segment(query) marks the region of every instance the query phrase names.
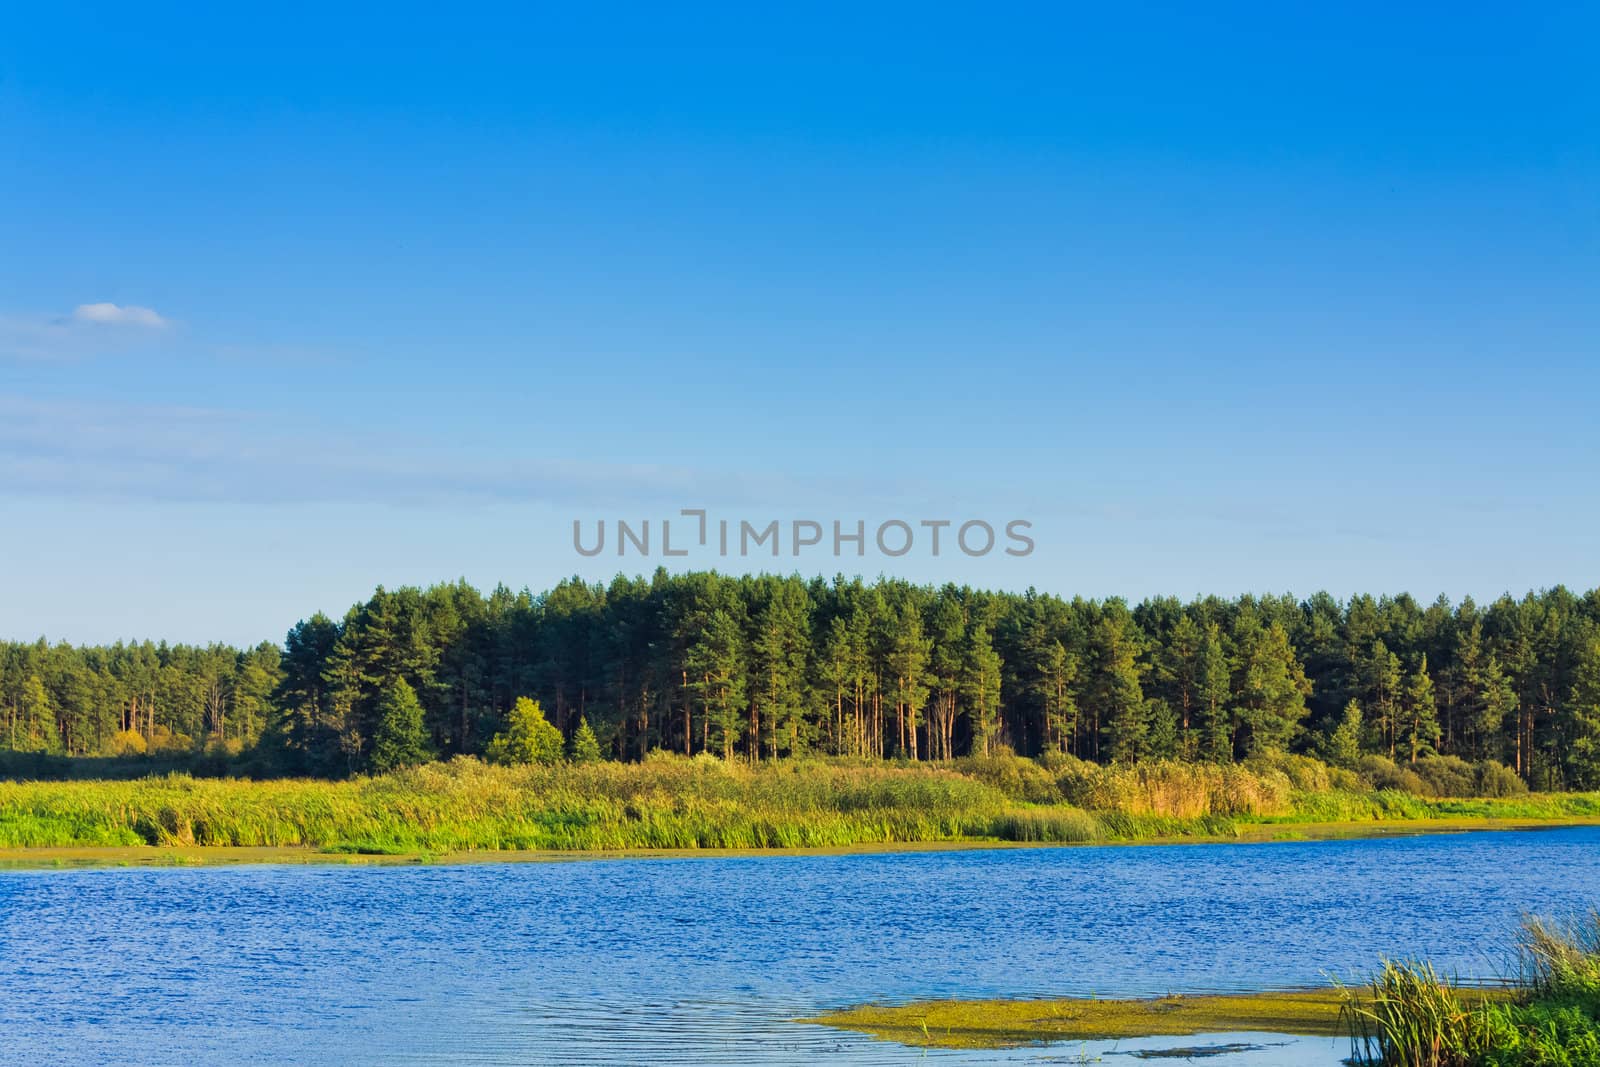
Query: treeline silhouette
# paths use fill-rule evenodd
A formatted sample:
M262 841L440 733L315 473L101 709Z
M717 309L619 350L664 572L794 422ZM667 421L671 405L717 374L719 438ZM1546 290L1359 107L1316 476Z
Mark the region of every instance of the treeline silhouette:
M150 758L208 752L270 772L341 776L369 769L383 714L416 696L427 755L483 754L519 697L536 697L552 725L570 740L586 724L607 757L632 761L655 749L759 760L813 753L905 760L941 760L1009 748L1026 756L1055 751L1106 764L1154 758L1233 762L1263 752L1305 752L1346 767L1374 754L1405 763L1433 754L1506 762L1535 789L1600 788L1600 590L1577 595L1562 587L1493 601L1421 604L1409 596L1158 598L1136 604L878 580L658 573L593 585L574 578L541 595L499 587L486 596L464 582L377 592L337 621L319 613L293 627L281 648L266 643L248 650L144 643L94 647L17 643L0 644L0 746L17 753Z

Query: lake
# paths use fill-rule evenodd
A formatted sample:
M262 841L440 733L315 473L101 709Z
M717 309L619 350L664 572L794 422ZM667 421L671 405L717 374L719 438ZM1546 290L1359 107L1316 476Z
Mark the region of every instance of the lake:
M416 866L308 866L0 871L0 1020L9 1062L32 1064L813 1064L1077 1062L1084 1057L1132 1064L1134 1045L1063 1045L998 1053L924 1052L788 1021L798 1015L864 1001L949 996L1130 995L1297 986L1365 976L1383 955L1426 955L1447 972L1481 980L1503 975L1520 914L1572 912L1600 900L1600 828L1303 843L971 850L874 854ZM1336 1064L1346 1043L1305 1038L1206 1060L1214 1064ZM1191 1046L1262 1042L1261 1037L1203 1037L1165 1043Z

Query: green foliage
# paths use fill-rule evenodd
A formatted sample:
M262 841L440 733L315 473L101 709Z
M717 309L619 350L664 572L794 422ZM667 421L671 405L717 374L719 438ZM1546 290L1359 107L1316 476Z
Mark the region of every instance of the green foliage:
M561 732L548 722L538 702L526 697L521 697L516 700L507 720L506 729L493 737L485 753L490 762L504 764L552 764L560 762L563 757L564 745ZM582 728L589 731L589 741L593 746L595 758L598 758L598 743L584 721Z
M1388 648L1382 639L1373 642L1369 655L1360 667L1364 701L1363 706L1370 712L1369 723L1368 746L1371 751L1385 754L1391 762L1395 758L1401 709L1402 672L1399 657Z
M1363 787L1358 776L1347 769L1331 765L1312 757L1276 751L1264 753L1246 760L1243 766L1260 777L1272 771L1286 777L1297 794L1321 793L1335 790L1356 791Z
M1319 747L1322 756L1331 765L1353 770L1360 761L1363 724L1362 710L1358 702L1352 698L1346 705L1337 724L1323 739Z
M805 588L798 583L768 579L761 584L764 602L756 614L755 637L751 645L751 740L758 749L764 744L773 756L802 754L809 746L812 734L806 715L807 690L806 685L809 644L808 622L811 606Z
M1571 687L1561 707L1562 733L1571 740L1564 752L1565 778L1579 788L1600 788L1600 625L1590 622L1584 627L1575 645Z
M1262 630L1255 626L1241 626L1240 683L1236 701L1238 726L1243 754L1252 755L1286 748L1306 713L1306 700L1312 688L1290 644L1286 630L1277 621Z
M999 840L1033 843L1085 843L1103 839L1108 836L1105 823L1086 812L1070 808L1037 810L1024 808L996 815L989 824L990 833Z
M1438 721L1434 684L1428 672L1427 658L1424 654L1416 671L1407 678L1402 702L1403 714L1399 729L1400 742L1406 747L1410 761L1414 763L1422 756L1433 752L1441 737L1441 728Z
M1150 698L1145 701L1144 717L1147 725L1145 758L1160 760L1176 759L1180 754L1180 730L1178 717L1165 700Z
M1437 975L1429 963L1386 963L1368 992L1351 997L1346 1009L1356 1044L1354 1062L1363 1067L1472 1067L1484 1050L1484 1028L1478 1020L1481 1010L1475 1009Z
M1460 758L1451 756L1429 756L1413 762L1409 767L1424 783L1430 795L1446 797L1468 797L1478 795L1478 779L1473 766Z
M972 736L971 748L980 755L987 754L995 742L1000 726L999 714L1002 700L1001 680L1003 663L993 646L989 629L981 620L973 622L967 631L961 666L960 696L970 713Z
M1525 923L1521 947L1522 975L1508 997L1451 989L1426 963L1387 964L1368 989L1350 993L1343 1010L1354 1037L1357 1067L1586 1067L1600 1062L1600 917L1594 915L1563 925L1532 918Z
M1357 763L1357 772L1370 788L1380 791L1393 790L1420 796L1432 795L1433 791L1422 777L1412 770L1397 765L1393 760L1381 755L1366 755Z
M596 735L585 718L580 717L578 726L569 740L567 748L567 757L571 762L581 764L599 762L603 757Z
M377 706L377 721L368 764L373 772L381 774L426 762L433 756L423 725L423 710L412 687L403 678L395 680Z
M702 722L707 740L714 740L724 760L731 760L743 733L747 684L744 663L744 640L737 625L727 612L719 610L713 612L703 632L689 650L686 662L687 689L698 696L702 707Z
M581 715L605 754L636 761L658 750L756 760L824 755L942 761L1009 748L1028 757L1057 752L1106 764L1175 758L1229 764L1283 752L1316 754L1349 769L1371 754L1395 765L1368 770L1388 788L1457 793L1462 777L1426 762L1436 756L1472 763L1475 792L1514 793L1500 761L1527 785L1550 791L1600 786L1600 591L1579 595L1560 587L1483 606L1369 597L1154 598L1139 604L909 584L905 581L664 573L597 584L570 579L545 593L480 592L463 583L379 590L338 618L315 615L292 628L281 648L131 644L96 647L0 642L0 749L8 766L23 757L119 758L237 773L344 777L370 767L388 695L401 680L414 689L427 748L444 756L482 754L507 721L510 694L539 699L553 727L571 736ZM1361 710L1358 728L1346 721L1352 703Z
M1506 732L1518 710L1519 700L1512 679L1505 675L1497 657L1492 653L1488 656L1474 704L1476 715L1471 724L1480 740L1481 750L1485 758L1501 760L1509 747Z
M1511 797L1525 794L1529 791L1526 783L1509 767L1491 760L1483 760L1474 765L1474 773L1475 785L1473 795L1484 797Z
M1094 682L1090 697L1103 723L1102 731L1103 747L1099 750L1110 763L1130 763L1148 754L1148 710L1141 683L1142 671L1137 660L1138 652L1132 618L1119 603L1100 620L1093 648L1095 663Z
M1231 699L1230 662L1219 624L1212 620L1206 626L1198 653L1197 720L1201 736L1200 749L1205 758L1214 762L1231 762L1234 757L1234 730L1228 705Z

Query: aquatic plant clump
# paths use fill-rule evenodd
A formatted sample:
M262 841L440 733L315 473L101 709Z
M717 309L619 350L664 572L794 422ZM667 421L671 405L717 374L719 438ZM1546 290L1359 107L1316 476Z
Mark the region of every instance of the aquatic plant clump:
M1475 999L1448 985L1425 963L1387 963L1369 988L1348 993L1343 1012L1356 1046L1353 1061L1359 1067L1589 1067L1600 1063L1600 914L1560 924L1532 918L1525 921L1519 952L1521 974L1505 998Z

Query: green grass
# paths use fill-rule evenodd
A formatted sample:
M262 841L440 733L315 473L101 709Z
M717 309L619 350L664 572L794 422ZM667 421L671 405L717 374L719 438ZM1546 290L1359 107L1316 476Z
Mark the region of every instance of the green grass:
M214 779L172 775L124 781L0 782L0 849L163 846L292 847L367 855L435 854L487 850L658 850L824 848L927 842L1030 842L1063 843L1326 836L1387 826L1456 829L1506 820L1533 823L1600 819L1600 794L1561 794L1466 800L1421 798L1402 793L1300 788L1278 770L1158 764L1125 770L1074 766L1054 771L1015 756L961 761L947 767L812 760L750 766L713 759L655 756L643 763L499 767L464 758L384 776L343 781Z
M1450 987L1425 963L1387 963L1369 989L1351 992L1342 1013L1353 1033L1357 1067L1593 1067L1600 1064L1600 914L1558 925L1535 919L1526 922L1522 942L1520 980L1505 998L1474 1002Z

